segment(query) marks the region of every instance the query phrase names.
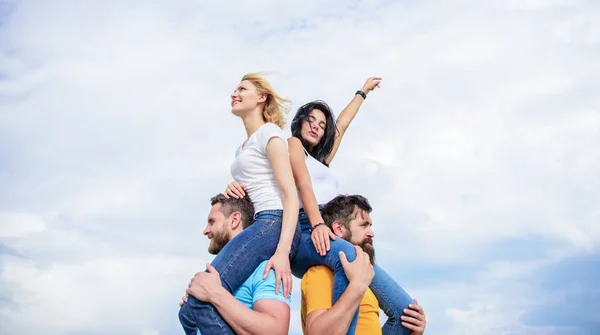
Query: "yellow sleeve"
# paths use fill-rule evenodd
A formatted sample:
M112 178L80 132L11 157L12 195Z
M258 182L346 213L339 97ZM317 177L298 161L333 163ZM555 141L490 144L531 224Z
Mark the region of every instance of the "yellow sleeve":
M333 272L326 266L316 266L308 269L301 281L302 300L305 305L304 314L305 316L316 310L330 309L332 306Z

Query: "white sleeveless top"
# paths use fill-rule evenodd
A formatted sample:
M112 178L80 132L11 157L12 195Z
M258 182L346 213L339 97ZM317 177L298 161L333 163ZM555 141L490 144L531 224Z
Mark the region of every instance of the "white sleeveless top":
M306 165L310 176L314 194L319 205L323 205L339 195L338 190L337 192L339 182L337 178L333 173L331 169L315 159L305 150L306 155L307 153ZM304 207L300 198L300 208Z

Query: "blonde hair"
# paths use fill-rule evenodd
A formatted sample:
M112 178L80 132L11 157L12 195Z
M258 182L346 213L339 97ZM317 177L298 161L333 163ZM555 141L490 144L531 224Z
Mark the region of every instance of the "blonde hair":
M258 72L244 75L242 81L246 80L251 82L256 88L258 92L267 95L262 114L264 121L273 123L283 129L285 122L284 113L288 113L289 110L287 106L290 102L290 101L282 97L276 93L270 83L262 77L262 73Z

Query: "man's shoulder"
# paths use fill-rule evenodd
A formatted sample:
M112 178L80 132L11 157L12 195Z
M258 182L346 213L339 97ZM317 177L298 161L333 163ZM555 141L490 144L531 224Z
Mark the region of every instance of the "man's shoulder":
M304 275L301 282L301 315L304 323L306 317L313 312L319 310L329 310L332 306L333 273L331 269L325 266L313 266L308 269Z
M276 285L276 278L274 270L270 269L266 279L263 279L266 266L269 261L263 261L255 270L253 274L248 279L245 284L249 287L252 294L252 299L254 303L259 300L266 299L276 300L281 301L289 305L291 302L291 295L286 299L283 295L283 287L281 284L277 295L275 291Z
M315 265L317 266L313 266L309 267L305 274L308 273L326 273L333 274L333 272L330 268L325 265Z
M302 279L303 280L312 281L310 280L317 279L327 279L331 281L333 281L334 272L328 267L324 265L316 265L318 266L313 266L308 269L304 275Z
M306 272L302 278L301 283L301 287L302 293L315 287L328 287L333 285L334 274L332 270L326 266L322 265L318 265L309 268Z
M258 265L255 269L251 276L247 279L243 285L251 287L251 288L258 284L260 284L263 280L263 276L266 265L268 261L264 261ZM274 270L270 270L270 272L272 271Z

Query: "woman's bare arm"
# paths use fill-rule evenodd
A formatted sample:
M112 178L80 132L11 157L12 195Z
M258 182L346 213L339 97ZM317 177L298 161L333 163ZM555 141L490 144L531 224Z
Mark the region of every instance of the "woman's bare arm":
M339 132L336 136L333 148L326 160L326 164L330 164L336 154L344 135L350 124L358 112L365 99L357 93L347 106L341 112L337 119L336 125ZM365 83L361 89L366 95L376 87L379 87L379 84L382 78L378 77L370 77Z
M283 281L284 297L288 297L292 289L292 279L289 258L292 242L295 232L298 218L299 208L298 198L286 143L282 138L276 137L272 137L268 142L266 149L268 158L280 191L281 198L283 205L283 215L281 232L279 242L275 253L268 262L265 268L264 278L266 278L269 270L273 268L276 274L276 291L278 294L280 282Z

